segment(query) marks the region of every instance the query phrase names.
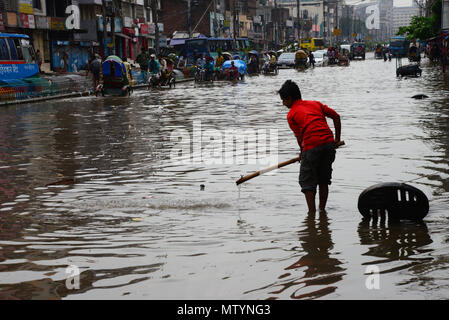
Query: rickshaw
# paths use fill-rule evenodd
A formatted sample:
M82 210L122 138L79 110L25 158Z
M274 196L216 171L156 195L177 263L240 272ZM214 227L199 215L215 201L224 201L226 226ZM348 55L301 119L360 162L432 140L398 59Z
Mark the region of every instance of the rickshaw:
M360 42L356 42L351 45L351 46L349 58L352 60L357 59L355 58L360 58L363 60L365 60L365 50L366 46L365 43Z
M175 65L173 58L169 55L168 57L162 58L165 60L167 67L167 71L160 76L154 76L150 77L149 82L149 89L157 87L168 86L169 86L169 88L175 87L176 82L175 77L173 72Z
M245 74L247 74L247 67L246 63L242 60L228 60L223 63L222 70L222 74L225 79L231 81L235 81L239 79L244 80ZM236 66L238 70L238 74L233 74L231 70L231 66L233 62L235 66Z
M131 85L133 80L130 68L117 56L108 56L102 64L103 80L103 84L100 84L96 91L96 94L101 93L103 97L104 95L116 96L129 96L133 90Z
M298 69L303 69L307 68L307 64L308 58L307 54L304 50L300 49L301 50L296 51L295 56L295 68Z
M382 59L383 57L383 46L381 44L377 44L375 51L375 59Z
M253 50L248 52L249 60L248 65L247 63L248 70L248 74L252 75L253 74L259 74L260 70L259 65L259 54L257 51Z

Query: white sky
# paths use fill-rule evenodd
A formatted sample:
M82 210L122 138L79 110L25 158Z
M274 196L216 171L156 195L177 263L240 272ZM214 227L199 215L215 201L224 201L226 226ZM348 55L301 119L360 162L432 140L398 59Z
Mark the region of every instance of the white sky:
M411 6L412 6L412 4L413 0L395 0L393 1L394 5L394 6L401 7L408 6L406 7Z

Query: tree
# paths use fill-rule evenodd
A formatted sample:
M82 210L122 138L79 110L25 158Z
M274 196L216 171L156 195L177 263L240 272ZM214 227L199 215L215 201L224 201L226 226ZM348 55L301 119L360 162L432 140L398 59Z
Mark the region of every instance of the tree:
M419 39L423 40L439 35L441 28L441 8L442 4L441 0L436 0L431 7L432 16L428 17L424 17L412 16L411 22L409 26L405 26L399 27L399 30L396 35L405 35L408 40Z

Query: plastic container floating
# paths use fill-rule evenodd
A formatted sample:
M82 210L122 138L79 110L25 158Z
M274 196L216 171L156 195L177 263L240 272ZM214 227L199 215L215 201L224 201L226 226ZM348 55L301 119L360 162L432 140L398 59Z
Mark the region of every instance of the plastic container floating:
M420 190L404 183L390 182L388 183L382 183L374 185L366 189L359 195L358 204L358 209L364 218L371 218L375 219L379 217L383 218L388 215L389 220L422 220L428 214L429 208L429 201L425 194Z

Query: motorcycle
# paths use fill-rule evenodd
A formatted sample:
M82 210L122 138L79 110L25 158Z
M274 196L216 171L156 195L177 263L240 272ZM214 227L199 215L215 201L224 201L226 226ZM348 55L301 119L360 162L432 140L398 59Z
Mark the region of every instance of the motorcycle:
M152 74L148 81L149 87L149 89L156 88L156 87L169 86L169 88L175 87L176 83L175 76L174 78L173 72L169 71L163 76L158 74Z
M262 70L265 75L267 74L274 73L276 76L278 73L278 69L277 64L271 63L265 63Z

